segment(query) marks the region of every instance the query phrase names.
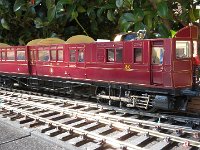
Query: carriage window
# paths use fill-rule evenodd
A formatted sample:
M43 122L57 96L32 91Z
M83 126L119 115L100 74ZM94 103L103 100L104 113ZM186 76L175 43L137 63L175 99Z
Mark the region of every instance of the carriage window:
M52 61L56 61L56 50L52 50L50 51L51 53L51 59Z
M7 51L7 60L15 60L15 58L14 51Z
M133 56L134 60L134 63L137 63L142 62L142 48L134 48L134 58Z
M122 48L118 48L117 50L116 48L116 62L122 62L122 51L123 49Z
M25 60L25 51L17 51L17 60Z
M194 52L193 53L193 57L196 57L198 55L197 42L198 41L193 41L193 46Z
M84 50L78 50L78 62L84 62Z
M176 58L179 59L186 58L190 58L191 56L191 54L190 41L176 41Z
M76 52L75 54L76 50L70 50L70 62L75 62L76 60Z
M5 60L5 55L6 57L5 52L1 52L1 54L2 58L1 56L2 60Z
M110 62L114 62L114 58L115 54L114 56L115 52L115 49L107 49L107 61Z
M58 61L63 61L63 50L58 50Z
M39 60L42 61L49 61L49 51L47 50L42 50L38 51L39 53L38 52L39 56Z
M162 64L163 63L163 59L164 51L163 47L152 47L152 64Z

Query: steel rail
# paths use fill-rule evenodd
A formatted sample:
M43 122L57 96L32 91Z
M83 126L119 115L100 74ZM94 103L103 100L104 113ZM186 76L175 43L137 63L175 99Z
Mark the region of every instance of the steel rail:
M142 128L124 124L120 122L113 121L106 119L101 119L103 118L97 115L99 114L89 114L81 111L80 113L78 110L71 111L73 110L69 109L71 110L66 110L66 108L57 108L54 106L47 104L36 104L33 102L27 102L21 101L22 104L26 104L25 103L31 106L38 107L42 109L48 109L62 113L66 114L67 113L72 115L76 115L78 117L87 118L90 120L98 121L102 123L111 124L113 125L111 126L121 129L130 129L131 131L143 133L149 133L149 135L150 135L161 138L170 138L171 141L173 141L181 143L189 142L192 146L200 147L200 142L184 138L172 135L167 134L152 130L148 129L144 129ZM4 106L5 105L1 106L4 107ZM179 128L181 127L176 127ZM20 103L19 101L18 103ZM7 107L6 105L5 107ZM173 130L175 130L174 128Z
M26 104L32 106L36 106L42 109L48 109L62 113L64 113L73 114L77 116L86 117L83 115L90 115L94 117L95 116L103 118L106 118L111 120L115 120L119 122L121 122L135 124L152 127L154 127L158 126L162 128L162 129L166 129L174 131L177 130L181 130L184 132L191 133L195 133L200 131L198 130L194 130L189 127L185 127L176 125L173 125L161 123L146 121L132 118L128 118L112 115L111 115L103 113L98 113L98 114L91 112L86 112L82 110L69 108L65 107L63 108L49 104L42 104L40 103L38 104L35 102L28 101L21 99L16 100L18 101L14 100L15 103L21 104L23 101L23 104ZM98 117L97 119L99 119Z
M68 125L60 123L59 122L50 120L33 114L30 114L30 112L22 110L20 110L14 107L2 105L4 106L2 107L8 110L11 110L15 112L25 116L28 117L35 119L42 122L50 124L54 126L59 127L68 131L74 130L72 131L75 132L75 133L83 135L96 140L105 142L113 146L114 147L120 148L123 147L128 147L133 149L142 150L147 150L143 148L135 145L129 144L129 143L118 140L108 137L104 136L88 131Z
M55 102L55 103L58 102L70 104L75 105L73 104L84 106L98 108L102 109L103 107L107 107L108 109L112 109L119 112L123 113L127 113L127 112L133 115L137 115L146 116L157 118L168 118L175 119L177 121L184 122L189 121L189 122L191 121L197 124L200 124L200 120L199 122L197 118L186 117L184 116L167 115L163 114L153 114L144 112L132 111L124 109L125 110L118 108L114 108L109 106L97 104L92 103L78 100L73 100L68 98L64 99L62 99L62 97L55 98L47 97L43 97L35 95L31 95L19 93L21 95L17 95L22 97L23 94L25 100L27 98L35 99L39 99L44 101ZM10 92L4 91L8 94L10 93L11 95L15 92ZM4 95L0 95L0 98L5 98L5 96ZM8 95L7 97L9 97Z

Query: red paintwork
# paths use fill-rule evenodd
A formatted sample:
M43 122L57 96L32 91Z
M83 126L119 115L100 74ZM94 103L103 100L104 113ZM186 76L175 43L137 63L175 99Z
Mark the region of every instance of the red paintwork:
M15 57L15 60L5 61L7 60L2 60L0 56L0 72L5 73L20 74L29 75L28 67L27 63L28 61L26 60L28 59L24 60L17 61ZM15 47L1 48L0 49L1 50L9 50L14 49L11 51L14 51L15 55L16 58L16 52L18 48L18 50L22 50L26 51L26 47L24 46L13 46ZM27 59L27 51L26 53L26 57Z
M22 48L26 48L26 55L27 59L24 61L15 61L9 62L0 60L0 73L6 73L21 74L37 76L46 76L60 78L79 80L92 81L114 83L124 84L128 84L140 86L162 88L169 89L191 87L192 85L192 74L193 58L189 58L180 60L176 59L175 48L175 40L197 40L197 31L196 27L192 26L193 27L186 27L182 29L176 34L174 38L160 39L148 39L131 41L123 42L108 42L85 44L74 44L58 45L63 46L64 52L64 61L48 61L46 62L38 61L38 54L39 48L43 47L50 48L50 46L33 46L21 47ZM106 62L106 48L123 48L123 63L118 63ZM151 63L151 49L154 42L161 46L165 49L164 54L163 64L156 65ZM69 49L83 49L85 53L85 62L69 62ZM133 48L143 48L143 54L142 63L133 63ZM32 60L28 61L26 60L31 58L31 53L35 53ZM129 67L128 71L126 68L127 64ZM14 47L15 50L20 47Z

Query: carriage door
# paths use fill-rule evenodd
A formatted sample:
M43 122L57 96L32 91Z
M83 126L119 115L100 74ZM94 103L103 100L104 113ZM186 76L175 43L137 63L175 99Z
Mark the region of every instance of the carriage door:
M28 47L28 59L29 57L28 61L29 59L28 63L29 69L29 73L32 75L37 75L36 62L36 49L33 47Z
M151 51L151 84L160 85L164 84L163 83L163 62L164 50L163 46L155 45L152 44Z

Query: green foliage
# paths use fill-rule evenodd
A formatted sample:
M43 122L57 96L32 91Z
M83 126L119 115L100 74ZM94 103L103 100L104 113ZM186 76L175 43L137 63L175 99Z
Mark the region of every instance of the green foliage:
M94 1L88 0L35 0L34 4L26 0L0 0L0 42L17 45L18 44L25 44L29 41L36 38L57 37L61 38L65 40L73 35L80 34L85 34L95 38L104 38L113 39L114 34L121 32L126 32L130 30L137 31L145 28L149 34L158 33L162 37L173 37L176 31L182 27L187 25L192 22L195 23L200 17L200 11L196 9L196 5L193 1L181 0L170 1L162 0L98 0Z
M10 30L10 28L8 24L4 18L1 19L1 24L4 29L9 30Z
M161 1L158 5L157 10L158 17L159 16L162 18L167 19L169 14L169 10L167 4L168 3L164 1L162 3Z

